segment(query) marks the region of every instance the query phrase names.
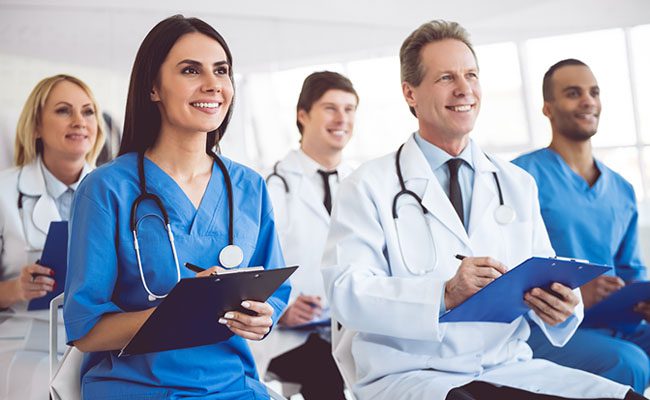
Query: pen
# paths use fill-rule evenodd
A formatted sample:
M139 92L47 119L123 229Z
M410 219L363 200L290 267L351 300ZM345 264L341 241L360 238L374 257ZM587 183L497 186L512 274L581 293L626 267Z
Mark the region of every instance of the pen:
M187 262L183 264L185 265L184 266L194 272L199 273L205 271L205 269L194 264Z
M462 261L462 260L466 258L466 256L458 254L456 254L455 257L457 259Z

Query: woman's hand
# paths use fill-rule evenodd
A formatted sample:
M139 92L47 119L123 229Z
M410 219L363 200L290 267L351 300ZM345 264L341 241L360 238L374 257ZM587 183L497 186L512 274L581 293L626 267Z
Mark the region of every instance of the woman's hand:
M55 272L51 269L37 264L25 265L21 270L21 274L14 280L14 295L17 301L28 301L35 298L43 297L49 292L53 291L56 286L56 282L52 277Z
M249 340L261 340L269 333L272 323L273 308L266 303L258 302L249 300L245 300L240 304L245 308L256 313L255 316L236 311L228 311L218 322L226 326L235 334Z

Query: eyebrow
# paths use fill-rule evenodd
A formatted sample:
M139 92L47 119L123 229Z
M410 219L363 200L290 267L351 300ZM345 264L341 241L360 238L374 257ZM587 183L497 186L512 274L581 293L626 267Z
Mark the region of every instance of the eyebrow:
M73 107L73 105L65 101L61 101L57 103L56 102L55 107L56 107L60 105L66 105L72 107ZM89 106L93 106L93 104L91 103L87 103L81 106L83 107L81 108Z
M185 59L176 64L178 66L182 64L187 64L199 67L202 66L202 63L198 61L189 59ZM213 63L213 66L228 65L230 65L228 61L222 60L224 61L220 61Z
M563 88L562 92L566 92L572 90L583 90L583 88L579 86L573 85L572 86L568 86L564 88ZM595 85L590 87L589 86L588 90L597 89L599 89L599 85Z

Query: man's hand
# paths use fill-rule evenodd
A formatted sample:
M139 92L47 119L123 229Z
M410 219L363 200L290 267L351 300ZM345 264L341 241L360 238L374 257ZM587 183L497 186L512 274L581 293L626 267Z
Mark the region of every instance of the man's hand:
M287 327L291 327L307 323L321 314L322 308L321 298L317 296L299 295L293 303L289 305L287 309L281 317L278 323Z
M445 290L444 299L446 309L452 309L458 305L507 271L506 267L500 262L489 257L467 257L462 260L457 272L445 285Z
M585 284L580 288L585 308L589 308L598 303L616 291L620 290L625 284L623 280L616 276L600 276Z
M578 296L569 288L556 282L551 285L551 289L555 294L546 291L540 288L535 288L525 294L524 299L526 303L543 321L549 325L554 326L563 322L573 314L575 307L579 302Z

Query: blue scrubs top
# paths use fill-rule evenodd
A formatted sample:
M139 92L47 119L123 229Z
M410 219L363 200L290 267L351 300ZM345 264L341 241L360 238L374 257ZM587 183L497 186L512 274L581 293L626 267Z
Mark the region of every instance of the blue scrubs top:
M65 291L64 317L69 343L85 336L105 313L140 311L158 305L162 300L150 302L141 280L130 228L131 203L140 195L136 153L129 153L93 171L80 184L73 203L70 230L68 270ZM83 397L89 399L147 399L195 397L205 399L269 399L265 386L258 381L254 361L245 339L235 335L226 341L212 345L118 358L118 351L85 353L81 372ZM218 254L228 243L228 200L224 177L215 162L207 189L197 210L175 181L155 164L145 158L144 162L147 190L159 196L168 212L181 268L181 277L192 277L196 275L182 266L185 261L204 266L219 265ZM234 242L245 252L242 267L261 265L268 269L285 266L276 233L271 203L263 179L250 169L222 157L232 180L234 200ZM167 294L177 282L177 273L169 241L158 208L148 199L137 208L138 234L144 274L150 290L156 294ZM286 305L290 290L289 284L285 282L267 302L274 308L274 324Z
M632 185L619 175L597 160L594 161L601 174L592 187L580 176L570 169L561 156L551 149L546 148L523 155L512 162L529 172L535 179L538 186L541 211L552 245L558 256L573 257L615 267L615 274L627 282L646 278L646 271L640 256L638 244L638 215L634 191Z

